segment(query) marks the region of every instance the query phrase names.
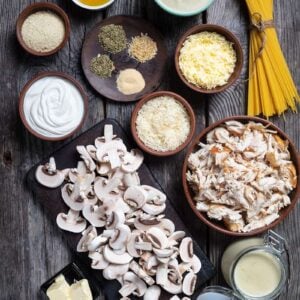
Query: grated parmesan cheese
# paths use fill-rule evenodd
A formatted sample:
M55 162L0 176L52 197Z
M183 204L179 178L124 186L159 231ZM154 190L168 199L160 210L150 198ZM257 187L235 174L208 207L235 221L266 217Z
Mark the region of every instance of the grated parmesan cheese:
M168 96L162 96L150 100L142 106L138 113L136 124L137 133L141 141L150 148L157 151L164 152L174 150L185 142L190 132L190 118L184 106L173 98Z
M225 85L230 77L234 70L237 58L236 57L236 53L231 42L227 41L224 36L214 32L201 32L190 36L186 39L180 52L179 59L179 66L183 75L187 81L195 85L203 88L210 89L220 86Z

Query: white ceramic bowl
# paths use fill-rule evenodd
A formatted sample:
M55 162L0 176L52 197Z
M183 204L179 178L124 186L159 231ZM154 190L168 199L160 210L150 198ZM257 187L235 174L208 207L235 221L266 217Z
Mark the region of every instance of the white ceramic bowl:
M104 4L97 6L92 6L84 4L79 0L72 0L74 4L75 3L78 6L85 9L90 10L101 10L111 5L114 1L115 0L111 0Z

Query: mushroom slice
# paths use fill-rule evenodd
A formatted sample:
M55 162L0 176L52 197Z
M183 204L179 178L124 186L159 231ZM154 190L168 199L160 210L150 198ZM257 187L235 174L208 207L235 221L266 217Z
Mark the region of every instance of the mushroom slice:
M193 249L193 242L191 238L189 237L185 237L181 242L179 249L180 256L183 262L191 262L193 258L194 254Z
M86 149L88 153L92 159L96 160L96 154L97 148L93 145L88 145L87 144Z
M94 190L96 195L101 201L105 201L107 199L116 199L120 197L120 192L119 188L118 188L121 183L121 179L119 178L115 178L107 179L102 177L98 177L100 178L94 183Z
M107 219L106 224L106 228L108 229L112 229L116 228L116 226L120 224L124 224L125 222L125 215L123 211L119 211L115 210L117 211L113 211Z
M167 219L161 219L161 221L159 227L160 229L164 231L167 236L170 236L175 230L175 225L171 220Z
M78 181L82 182L85 177L87 177L91 178L90 181L93 182L95 178L95 173L87 169L86 164L83 162L85 161L78 161L77 166L75 169L70 169L68 176L71 182L76 183L74 182Z
M121 167L122 170L127 173L132 173L138 170L141 165L143 162L144 158L143 154L140 150L136 149L133 149L129 152L131 153L126 153L123 158L123 161Z
M123 275L128 272L129 268L129 264L117 265L119 264L109 264L108 267L105 268L103 272L103 277L108 280L112 280L117 278L118 277Z
M166 202L166 195L157 189L151 186L145 185L140 186L147 192L147 202L150 201L151 201L157 205L162 204Z
M106 223L107 218L103 211L102 211L100 206L96 205L84 205L83 210L82 208L82 213L85 219L90 222L91 225L95 227L104 227Z
M106 260L113 264L117 264L121 265L124 264L128 264L133 258L131 255L126 252L122 254L118 255L113 249L111 249L109 245L107 245L104 247L103 254Z
M170 246L174 246L177 245L179 240L182 240L185 236L185 232L183 231L176 231L174 232L168 237Z
M134 222L134 226L139 230L146 231L149 229L150 229L155 226L159 226L162 220L154 216L150 216L146 214L139 214L141 215L137 216Z
M123 224L119 224L115 229L114 235L110 238L109 243L110 247L115 250L118 250L123 249L126 245L127 241L129 238L131 232L129 227L128 226Z
M142 267L150 276L154 276L156 274L157 270L157 268L160 263L157 259L155 255L151 255L151 253L147 252L145 252L141 257L139 261L139 263ZM147 257L145 257L146 255L144 254L147 254Z
M84 219L80 216L78 211L73 211L75 210L70 209L67 214L63 213L58 214L56 220L58 227L66 231L67 231L75 233L79 233L83 231L86 227L86 220Z
M183 293L189 296L190 296L194 293L195 287L196 286L197 276L193 273L195 272L189 272L184 278L182 286Z
M81 158L84 162L88 170L93 171L96 169L96 165L93 160L89 153L85 147L81 145L76 147L77 151L80 155Z
M89 254L89 258L92 259L91 267L94 269L102 270L108 267L109 266L109 262L106 260L105 259L102 253L96 252L90 252Z
M147 193L139 186L131 186L125 191L124 196L124 200L128 205L134 209L138 209L142 207L145 203L147 198Z
M147 274L139 265L138 263L133 260L132 260L129 265L129 268L140 278L146 282L150 286L154 284L155 282L152 277Z
M175 296L173 296L168 300L181 300L177 295L173 295Z
M160 299L161 289L160 287L156 285L153 285L149 287L146 291L144 295L143 300L158 300Z
M97 149L96 156L98 161L103 162L109 162L112 170L113 169L114 169L121 166L121 160L120 156L124 156L127 150L125 145L124 144L121 140L113 140L111 141L103 144L98 148Z
M134 230L131 234L126 247L128 252L131 256L136 258L141 256L141 254L140 254L135 246L136 242L138 242L138 238L141 234L142 232L138 230Z
M98 162L96 168L97 173L102 176L107 176L111 170L110 163Z
M194 254L191 262L191 267L192 271L196 274L201 270L202 265L200 259L195 255Z
M169 243L168 239L165 233L160 229L156 227L152 227L147 231L146 235L148 239L152 244L155 248L162 249L164 249L168 247Z
M168 258L173 254L174 250L172 249L158 249L154 248L153 250L154 254L158 257L156 258Z
M88 247L91 242L97 235L97 231L95 227L91 226L89 226L86 230L82 232L82 236L79 242L78 243L77 248L77 252L86 252L88 251Z
M49 162L44 165L42 165L38 166L35 173L35 177L36 179L40 184L49 188L56 188L60 186L64 181L65 177L65 175L63 172L56 169L55 159L52 156L49 160Z
M120 294L124 297L126 297L132 294L138 296L138 297L142 297L145 293L147 289L147 287L144 281L142 280L136 275L132 272L128 272L123 276L123 280L124 284L120 290L119 291Z
M125 173L123 177L123 183L125 187L128 187L136 185L140 185L140 180L139 176L137 172L132 172L134 173Z
M88 249L88 251L93 252L98 250L99 249L108 242L108 237L102 236L104 235L100 235L96 237L92 240L91 241L87 247Z

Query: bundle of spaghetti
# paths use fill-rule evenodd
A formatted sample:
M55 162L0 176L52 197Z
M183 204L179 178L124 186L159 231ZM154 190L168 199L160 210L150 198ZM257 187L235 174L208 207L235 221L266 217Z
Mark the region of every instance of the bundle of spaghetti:
M297 112L297 102L300 102L299 94L295 85L281 49L273 21L273 0L245 0L249 10L252 26L250 34L249 72L248 95L248 115L263 115L267 117L274 115L280 115L288 109Z

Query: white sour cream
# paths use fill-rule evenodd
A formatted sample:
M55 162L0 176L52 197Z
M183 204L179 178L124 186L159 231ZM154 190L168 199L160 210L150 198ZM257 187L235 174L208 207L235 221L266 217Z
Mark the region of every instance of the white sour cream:
M68 80L53 76L47 76L33 83L25 94L23 109L26 120L31 129L43 136L47 137L56 138L64 136L72 132L80 123L84 115L84 101L80 92L76 86Z
M263 297L268 295L274 291L278 286L281 280L281 271L280 264L277 258L273 255L264 251L259 250L253 251L246 254L240 258L234 270L234 280L237 287L240 292L244 295L252 297Z
M161 2L170 8L177 11L184 12L191 12L196 11L208 5L210 1L208 0L161 0Z

